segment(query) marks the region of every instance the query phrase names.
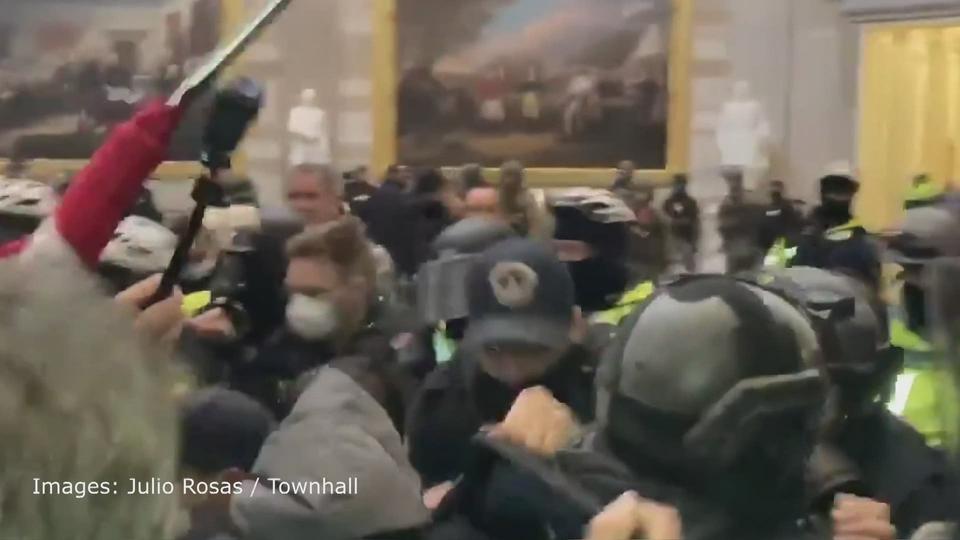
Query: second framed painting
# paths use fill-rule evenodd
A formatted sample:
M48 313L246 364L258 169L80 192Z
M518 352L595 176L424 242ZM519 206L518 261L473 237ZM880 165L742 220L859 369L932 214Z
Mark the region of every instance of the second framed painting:
M493 168L508 160L519 160L527 166L531 183L545 185L609 183L609 170L622 160L630 160L650 178L687 168L690 0L382 0L377 10L375 79L377 83L375 157L377 168L396 162L411 166L452 167L472 162Z

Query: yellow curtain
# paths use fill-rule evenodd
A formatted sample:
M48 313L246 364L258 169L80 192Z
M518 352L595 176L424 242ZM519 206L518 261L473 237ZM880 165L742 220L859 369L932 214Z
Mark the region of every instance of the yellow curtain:
M960 152L957 145L960 140L960 28L937 26L882 26L865 30L861 79L859 137L860 145L859 165L862 184L858 213L869 229L876 230L897 226L902 216L905 196L915 175L925 173L943 186L960 179Z
M372 78L374 87L373 110L375 120L372 165L374 178L380 178L385 170L396 158L395 140L397 127L396 88L398 77L397 55L396 0L374 0L374 40L373 47Z

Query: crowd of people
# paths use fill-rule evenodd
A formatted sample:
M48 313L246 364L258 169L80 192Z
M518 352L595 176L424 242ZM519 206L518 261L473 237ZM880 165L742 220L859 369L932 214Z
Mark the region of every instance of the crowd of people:
M859 540L960 538L960 482L956 459L960 396L933 337L929 268L943 258L960 256L960 212L951 195L925 186L923 200L912 198L902 232L879 240L857 223L851 209L858 185L853 172L834 170L821 180L821 201L807 217L776 181L767 198L745 191L738 171L723 172L731 188L718 213L727 274L697 274L702 214L683 174L675 177L665 199L622 162L609 189L578 188L541 192L527 186L522 163L505 163L494 183L479 166L465 166L454 179L437 170L391 166L377 186L362 167L343 175L326 165L300 164L285 177L288 209L261 208L250 186L230 179L222 207L209 210L178 287L166 299L153 299L183 224L165 223L142 186L162 159L183 111L155 102L120 125L65 190L14 178L0 178L0 537L23 539L324 539ZM885 284L883 264L897 263L898 290Z

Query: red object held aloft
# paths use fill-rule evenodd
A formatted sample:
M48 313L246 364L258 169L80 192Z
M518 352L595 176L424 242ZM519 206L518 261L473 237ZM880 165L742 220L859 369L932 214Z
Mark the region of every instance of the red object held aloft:
M117 126L72 182L55 212L54 217L57 231L85 264L91 268L97 265L101 253L109 241L120 222L135 203L147 178L165 159L170 140L179 122L182 111L180 107L172 108L159 100L143 108L131 119ZM0 246L0 259L22 252L27 243L25 238Z

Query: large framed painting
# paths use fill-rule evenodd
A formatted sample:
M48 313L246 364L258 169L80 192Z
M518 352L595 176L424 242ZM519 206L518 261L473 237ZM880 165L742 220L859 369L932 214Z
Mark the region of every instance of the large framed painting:
M622 160L630 160L650 178L686 169L689 126L688 69L691 0L378 0L375 75L377 80L375 158L378 168L394 162L414 166L456 166L475 162L491 168L513 158L526 164L531 182L544 185L610 183L609 170Z
M101 143L113 125L130 117L134 110L147 99L168 94L231 30L232 11L242 10L243 0L230 0L4 0L0 15L0 162L14 169L26 163L30 174L41 177L78 169ZM190 110L169 151L172 163L162 166L160 175L183 177L200 168L196 165L204 114Z

